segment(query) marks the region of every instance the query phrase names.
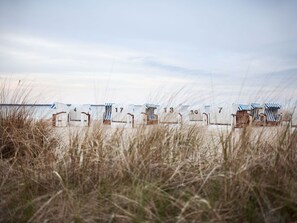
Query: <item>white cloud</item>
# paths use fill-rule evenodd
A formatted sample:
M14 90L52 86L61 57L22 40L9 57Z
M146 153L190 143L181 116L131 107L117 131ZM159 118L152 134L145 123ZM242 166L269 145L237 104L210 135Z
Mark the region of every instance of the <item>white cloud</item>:
M275 71L285 71L295 67L294 63L275 57L264 56L260 57L255 54L243 54L231 52L223 52L213 55L207 53L191 51L188 46L179 45L175 47L172 45L172 51L153 50L149 47L140 49L115 45L58 40L33 36L10 34L0 36L0 75L8 77L15 81L24 80L32 82L33 90L36 94L43 92L46 102L59 101L70 103L103 103L109 101L120 102L131 101L131 103L143 103L159 96L165 98L183 87L192 101L209 100L214 97L218 100L234 100L239 96L244 100L248 100L255 91L256 87L261 86L268 74ZM265 92L277 95L277 91L272 91L276 86L270 83ZM279 91L279 94L293 95L291 88L284 91ZM279 78L275 77L273 82L278 83ZM242 87L242 82L249 85Z

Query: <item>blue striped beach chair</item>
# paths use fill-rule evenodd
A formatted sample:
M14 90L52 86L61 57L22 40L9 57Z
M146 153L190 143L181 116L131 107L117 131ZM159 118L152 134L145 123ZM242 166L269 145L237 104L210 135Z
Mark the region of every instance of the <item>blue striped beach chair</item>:
M250 113L252 117L252 124L255 126L261 126L265 125L266 121L264 112L263 107L261 104L257 103L251 103L251 113Z
M267 125L278 125L281 120L281 116L278 112L281 107L282 106L276 103L265 103L264 106L264 113L266 117Z

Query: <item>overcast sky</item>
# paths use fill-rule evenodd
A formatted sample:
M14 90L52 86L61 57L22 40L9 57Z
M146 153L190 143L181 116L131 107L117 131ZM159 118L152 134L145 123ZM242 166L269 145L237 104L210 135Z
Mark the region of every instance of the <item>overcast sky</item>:
M278 101L296 99L297 71L297 1L258 0L210 1L165 1L128 1L68 1L54 0L48 1L0 0L0 75L2 79L9 77L14 86L20 81L31 81L34 93L42 92L42 102L89 103L122 102L133 103L157 102L169 98L181 89L180 97L191 102L203 103L227 101L244 103L259 100Z

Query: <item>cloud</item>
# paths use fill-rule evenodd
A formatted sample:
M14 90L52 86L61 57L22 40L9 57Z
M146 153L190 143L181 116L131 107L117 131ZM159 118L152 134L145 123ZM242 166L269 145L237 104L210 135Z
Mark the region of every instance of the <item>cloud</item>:
M294 64L274 55L273 57L257 54L253 52L249 54L242 54L230 52L222 52L214 54L192 51L185 47L172 47L172 52L163 53L162 49L154 50L149 47L140 49L135 48L99 43L60 40L35 36L8 33L0 37L0 76L13 77L15 81L26 79L34 82L36 92L46 88L49 95L56 95L48 97L53 101L61 101L69 103L90 103L112 101L128 101L145 103L149 96L158 91L168 95L182 88L186 88L188 94L192 101L210 100L213 98L230 101L237 99L247 100L260 89L268 94L278 95L293 95L293 85L297 83ZM280 82L285 90L280 90ZM286 85L286 80L290 82Z
M160 61L162 60L157 60L157 58L149 57L132 57L134 58L129 58L133 61L135 61L142 64L147 67L157 69L162 71L169 72L174 76L174 75L181 76L200 76L200 77L204 75L204 76L210 74L206 72L201 70L196 69L192 69L187 67L171 64L164 62Z

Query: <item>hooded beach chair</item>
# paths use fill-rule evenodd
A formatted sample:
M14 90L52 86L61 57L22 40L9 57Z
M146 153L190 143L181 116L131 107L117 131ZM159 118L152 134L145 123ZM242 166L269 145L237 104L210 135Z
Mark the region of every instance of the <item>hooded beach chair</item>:
M235 124L234 127L239 128L245 127L249 125L250 123L250 110L251 110L249 105L241 104L237 105L234 105L234 107L237 107L235 116L233 114L233 117L235 117Z
M151 125L158 124L158 116L155 112L158 106L154 104L145 104L145 113L147 117L147 125Z
M280 123L281 119L281 114L279 114L279 110L281 107L281 105L274 103L265 103L264 106L264 114L266 117L267 126L268 125L273 125L271 126L278 125Z
M52 111L53 109L52 116L52 125L55 127L64 127L68 126L69 122L69 105L57 102L55 102L51 107Z

